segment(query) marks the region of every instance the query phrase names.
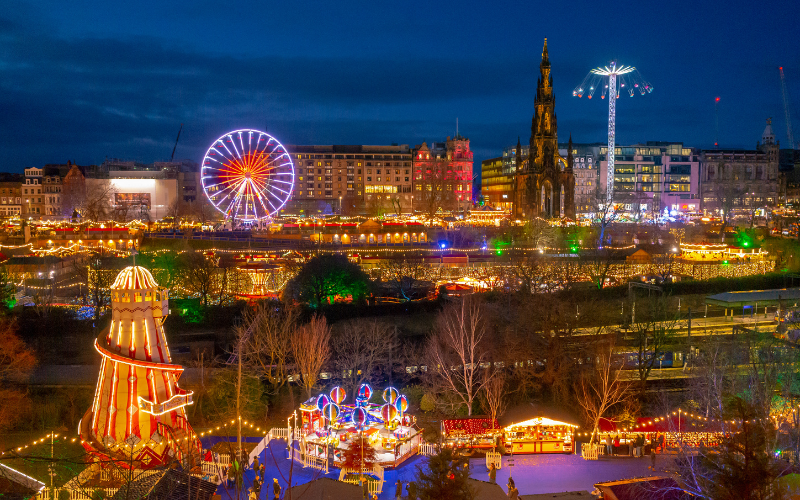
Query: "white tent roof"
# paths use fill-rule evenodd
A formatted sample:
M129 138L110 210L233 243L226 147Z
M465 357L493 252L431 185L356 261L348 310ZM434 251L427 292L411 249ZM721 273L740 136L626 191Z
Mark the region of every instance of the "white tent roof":
M538 417L521 422L514 423L506 427L507 430L516 427L550 426L562 426L579 427L576 425L572 424L551 419L544 417Z

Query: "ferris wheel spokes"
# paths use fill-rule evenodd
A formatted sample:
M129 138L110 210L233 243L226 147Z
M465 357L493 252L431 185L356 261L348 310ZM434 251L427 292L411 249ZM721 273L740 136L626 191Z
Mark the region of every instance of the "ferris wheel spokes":
M294 182L294 167L290 156L281 143L264 132L246 129L229 132L212 143L203 161L201 179L205 193L214 206L228 218L251 222L262 219L269 219L282 208L291 196Z

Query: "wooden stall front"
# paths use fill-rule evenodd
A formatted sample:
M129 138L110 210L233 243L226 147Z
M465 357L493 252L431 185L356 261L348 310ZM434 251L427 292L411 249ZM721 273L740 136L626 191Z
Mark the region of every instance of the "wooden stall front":
M538 417L512 424L504 428L504 440L506 449L515 454L554 453L572 453L574 449L574 436L576 425L543 417Z

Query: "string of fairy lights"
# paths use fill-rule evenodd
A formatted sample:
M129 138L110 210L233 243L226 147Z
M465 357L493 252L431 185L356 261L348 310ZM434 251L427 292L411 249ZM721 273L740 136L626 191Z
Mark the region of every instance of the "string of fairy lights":
M680 409L649 419L645 422L610 431L602 431L598 434L623 432L628 433L646 433L657 432L652 430L645 430L648 426L652 426L661 422L670 421L671 417L688 418L698 422L728 425L739 427L745 424L763 423L770 422L776 424L781 420L778 416L771 416L763 418L745 419L720 419L707 417ZM60 433L49 432L40 438L26 444L12 447L0 452L0 457L10 453L15 456L28 448L47 443L50 439L57 439L61 437ZM185 436L182 441L187 442L194 439L210 436L216 431L227 429L231 426L236 426L237 419L233 419L209 427L205 430L200 432L194 431L189 435ZM667 431L658 431L673 434L687 434L696 433L712 435L718 435L723 431L699 431L689 428L680 430L674 429ZM270 430L253 422L242 419L240 425L265 436ZM165 436L169 445L180 445L180 439ZM575 432L578 437L588 437L592 435L592 431L585 432ZM79 438L63 436L70 443L75 443ZM123 442L120 446L131 447ZM800 404L796 408L800 411Z
M62 438L69 443L75 443L80 439L77 437L70 438L67 436L53 431L46 434L39 438L25 444L10 447L4 450L0 451L0 456L4 456L7 454L18 456L20 452L35 446L43 444L47 444L52 440ZM214 426L210 426L207 430L199 433L195 431L183 438L183 441L187 441L208 435L212 435L213 432L228 428L236 423L237 419L233 419ZM242 420L241 425L256 432L266 434L270 430L259 426L253 422ZM180 439L173 438L166 436L167 443L171 445L174 444L179 444ZM126 443L120 443L119 446L126 447L131 447Z

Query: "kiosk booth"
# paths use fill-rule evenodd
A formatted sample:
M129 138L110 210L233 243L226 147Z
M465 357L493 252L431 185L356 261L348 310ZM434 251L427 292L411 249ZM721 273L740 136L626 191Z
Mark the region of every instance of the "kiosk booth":
M504 438L506 449L515 454L556 453L570 453L574 452L575 432L578 426L574 424L559 421L544 417L536 417L531 419L511 424L503 428Z

